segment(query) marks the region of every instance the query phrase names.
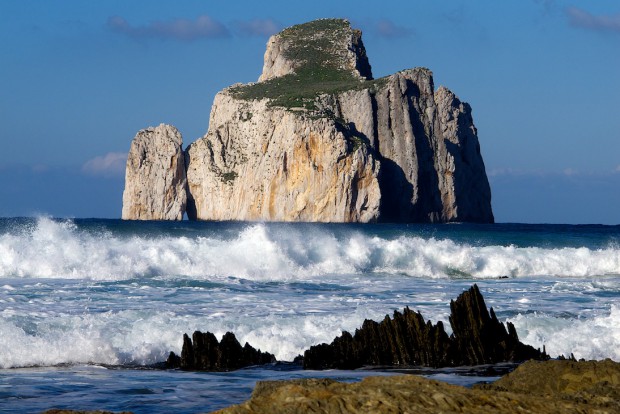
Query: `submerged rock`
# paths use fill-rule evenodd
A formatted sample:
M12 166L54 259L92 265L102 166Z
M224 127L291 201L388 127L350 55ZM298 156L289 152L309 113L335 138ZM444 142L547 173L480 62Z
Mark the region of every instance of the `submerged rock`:
M247 343L242 347L233 333L227 332L219 343L213 334L209 332L203 333L195 330L191 340L188 335L184 334L182 352L180 357L171 352L166 365L170 368L180 368L184 370L219 371L230 371L254 365L262 365L275 362L275 357L271 354L257 350Z
M426 322L420 313L413 312L407 307L402 314L396 310L392 318L388 316L380 323L368 320L352 335L345 331L330 344L321 344L310 348L304 354L304 369L353 369L365 366L419 365L437 367L490 364L509 361L519 362L531 359L545 360L549 357L544 353L520 342L514 326L508 321L508 330L496 317L492 307L489 314L479 288L475 285L451 303L450 323L453 331L452 335L448 336L441 321L434 326L430 321Z
M400 376L368 377L357 383L343 383L328 379L312 379L258 382L249 401L216 412L221 414L286 413L318 412L335 414L364 412L383 413L535 413L539 414L556 413L620 413L620 364L609 361L582 363L563 361L527 362L511 374L488 386L471 389L435 381L412 375Z

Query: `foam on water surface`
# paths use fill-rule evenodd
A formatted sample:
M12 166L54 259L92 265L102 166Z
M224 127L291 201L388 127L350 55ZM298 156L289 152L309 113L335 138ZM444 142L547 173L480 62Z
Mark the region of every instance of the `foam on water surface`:
M59 366L79 367L83 364L128 367L148 365L165 360L169 351L180 352L183 334L208 330L220 337L227 331L282 360L291 360L310 346L331 341L344 330L352 332L366 319L381 320L387 314L408 306L434 322L448 320L449 302L476 282L501 321L512 320L522 341L537 347L545 346L550 355L574 353L577 358L620 358L620 252L618 227L531 226L509 225L484 226L267 224L227 223L137 223L110 220L78 221L41 219L0 219L0 350L0 368L36 367L37 394L46 391ZM157 396L172 381L178 391L191 382L191 390L237 381L249 396L256 371L247 370L224 377L159 372L149 378L160 377L160 387L146 387ZM140 406L145 390L113 369L105 372L125 385L127 404L117 410ZM3 370L0 378L13 390L26 370ZM81 385L55 384L53 395L75 395ZM0 409L23 408L6 401L0 388ZM260 379L280 378L280 374L261 371ZM63 371L64 378L76 379L72 372ZM80 399L96 394L89 388ZM221 400L211 407L229 405ZM88 368L87 376L99 376ZM173 410L164 404L160 412Z
M365 275L376 273L404 275L423 278L483 278L548 276L567 277L586 277L606 275L620 275L620 247L611 241L606 247L553 247L502 245L457 242L447 238L424 237L411 230L382 236L367 234L357 228L349 231L334 231L327 227L270 226L265 224L248 224L224 235L207 231L172 236L169 232L150 234L114 232L107 228L82 229L72 222L40 218L36 222L21 226L18 231L7 232L0 235L0 278L59 278L105 280L121 280L146 277L208 279L233 277L254 280L297 280L323 278L330 275L360 274Z
M165 360L169 351L180 352L182 335L197 330L210 331L220 337L227 331L233 331L241 341L275 354L279 360L291 360L310 346L332 340L344 330L354 332L366 319L381 320L385 315L408 306L434 322L449 320L449 301L471 285L471 280L445 281L415 279L404 276L385 275L364 283L325 284L231 280L229 284L189 284L184 280L143 282L87 282L51 279L34 284L18 279L12 280L13 289L2 294L10 300L0 307L0 346L5 350L0 356L0 368L89 363L132 366L153 364ZM551 355L573 353L583 358L616 357L620 344L620 323L618 310L613 304L620 293L617 283L589 283L589 289L583 289L587 282L567 284L551 280L528 281L525 285L517 279L477 281L489 306L493 306L500 320L512 320L523 341L538 347L545 345ZM600 336L600 344L590 346Z

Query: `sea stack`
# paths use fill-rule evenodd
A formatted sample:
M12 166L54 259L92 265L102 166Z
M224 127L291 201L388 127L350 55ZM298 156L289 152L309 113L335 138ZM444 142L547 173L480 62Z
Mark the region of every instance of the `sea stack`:
M152 127L139 131L132 142L128 157L126 168L125 188L123 195L122 218L126 220L182 220L186 207L187 198L186 189L186 174L184 154L182 150L182 136L174 126L162 124L157 127Z
M189 146L185 152L187 180L187 216L195 220L246 220L324 222L493 222L490 190L470 107L444 86L435 90L431 70L416 67L374 81L360 31L352 28L346 19L323 19L287 28L269 39L262 72L257 83L234 85L217 93L212 106L207 134ZM154 192L151 187L141 186L143 193ZM126 187L140 184L126 182Z

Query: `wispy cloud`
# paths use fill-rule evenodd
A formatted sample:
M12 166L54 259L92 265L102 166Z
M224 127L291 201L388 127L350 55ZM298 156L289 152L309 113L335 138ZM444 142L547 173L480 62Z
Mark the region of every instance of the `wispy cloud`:
M490 177L513 176L542 176L546 174L543 170L529 170L510 168L495 168L488 171L487 174Z
M188 42L206 38L218 38L230 36L228 29L221 23L207 15L202 15L193 20L179 18L165 21L155 21L143 26L133 25L121 16L113 16L108 19L107 26L112 31L137 39L147 39L151 38L160 39L167 39Z
M569 19L569 23L573 26L603 32L611 32L620 33L620 13L608 15L594 15L582 9L575 7L567 7L566 12Z
M581 170L569 167L559 170L524 169L504 168L495 168L487 171L487 175L490 177L558 177L587 177L608 176L614 174L620 173L620 164L610 170Z
M409 37L413 32L412 28L407 27L398 25L390 20L386 19L381 19L376 21L375 21L372 27L376 34L382 37L390 38Z
M85 162L82 167L82 171L89 174L103 176L107 177L120 176L124 175L126 166L127 157L127 153L110 152L102 156L98 156Z
M235 28L243 35L252 36L263 36L265 37L270 36L280 31L283 27L282 25L271 19L253 19L246 21L239 21L234 23Z

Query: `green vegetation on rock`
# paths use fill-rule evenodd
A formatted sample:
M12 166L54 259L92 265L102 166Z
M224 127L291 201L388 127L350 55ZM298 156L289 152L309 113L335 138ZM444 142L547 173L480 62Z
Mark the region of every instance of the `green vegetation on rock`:
M227 183L234 181L237 177L238 175L236 172L232 171L224 173L221 176L223 181Z
M251 84L234 86L229 89L233 96L247 100L270 99L269 105L293 109L304 109L312 111L317 109L315 101L318 96L326 94L335 94L354 89L370 88L384 80L367 81L357 76L344 64L348 50L342 47L350 41L349 37L354 33L346 19L321 19L309 23L293 26L282 31L279 35L286 43L284 56L295 63L295 72L265 81Z

